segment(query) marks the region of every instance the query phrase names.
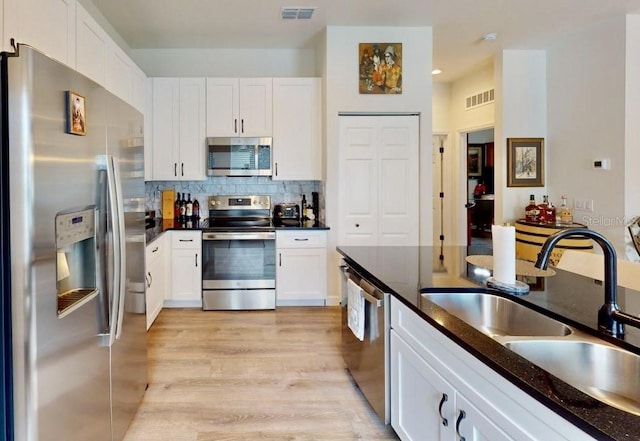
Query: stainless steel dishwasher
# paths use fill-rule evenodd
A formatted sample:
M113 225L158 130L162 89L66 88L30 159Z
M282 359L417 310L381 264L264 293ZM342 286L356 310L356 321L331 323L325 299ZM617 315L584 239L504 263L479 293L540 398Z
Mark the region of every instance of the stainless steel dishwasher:
M384 292L362 276L352 267L344 263L341 267L342 273L342 298L341 302L342 330L342 351L344 362L352 377L374 410L385 424L390 424L389 372L387 367L389 359L388 343L389 315L388 310L389 294ZM364 340L359 340L348 326L347 296L347 282L349 278L363 289L364 305Z

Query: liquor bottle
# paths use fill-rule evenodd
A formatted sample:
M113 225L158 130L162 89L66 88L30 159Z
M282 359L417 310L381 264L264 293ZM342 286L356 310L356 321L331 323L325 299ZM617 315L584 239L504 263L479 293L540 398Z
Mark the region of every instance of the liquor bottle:
M186 218L186 202L184 193L182 193L182 196L180 204L180 222L185 222Z
M567 203L567 195L562 195L561 200L561 205L559 211L560 223L569 225L573 223L573 218L572 211L569 207Z
M543 195L543 203L539 205L541 220L541 222L552 224L556 224L556 208L549 200L548 195Z
M525 208L525 219L527 222L538 223L540 222L540 212L538 206L535 201L535 195L531 193L529 203Z
M191 196L189 192L188 197L186 204L186 217L189 221L192 217L193 213L193 203L191 200Z
M301 216L301 220L303 220L303 221L307 219L307 209L306 196L304 193L302 196L301 209L302 211Z
M548 195L543 195L543 201L540 205L539 203L540 217L540 221L543 223L548 223L548 219L547 216L548 214L547 209L549 204L548 199Z
M195 221L199 221L200 217L200 205L197 199L194 196L193 207L193 220Z
M175 219L179 219L180 217L180 205L181 207L180 193L177 193L176 199L174 207L174 217Z

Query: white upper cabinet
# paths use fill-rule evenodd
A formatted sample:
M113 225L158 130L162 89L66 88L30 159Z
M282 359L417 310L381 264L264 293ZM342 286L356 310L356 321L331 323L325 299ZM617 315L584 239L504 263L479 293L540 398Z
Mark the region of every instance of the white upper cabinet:
M84 8L80 4L78 6L76 25L77 43L76 70L103 86L105 85L107 51L108 43L110 38L106 33Z
M76 37L75 32L76 0L4 0L3 18L5 31L8 35L2 46L9 46L9 38L15 38L17 42L32 46L48 56L73 67L75 63L75 51Z
M273 136L274 140L273 157L273 180L322 180L321 92L321 78L273 78Z
M232 137L242 136L267 137L272 135L272 78L208 78L206 81L207 111L206 136Z
M132 63L131 68L132 75L131 76L131 105L143 114L145 113L146 93L147 81L146 83L147 75L134 63Z
M146 172L146 180L206 180L204 157L205 159L205 78L153 78L152 82L151 101L150 105L151 113L151 137L148 141L149 148L145 149L145 155L151 153L151 176Z
M113 43L107 43L105 66L106 70L105 77L105 87L117 96L128 103L132 103L133 74L132 63L127 54L118 46Z
M77 0L0 0L0 32L2 43L0 49L13 52L10 42L13 37L17 43L30 45L44 54L69 66L96 82L141 112L145 110L145 75L122 48L118 46Z

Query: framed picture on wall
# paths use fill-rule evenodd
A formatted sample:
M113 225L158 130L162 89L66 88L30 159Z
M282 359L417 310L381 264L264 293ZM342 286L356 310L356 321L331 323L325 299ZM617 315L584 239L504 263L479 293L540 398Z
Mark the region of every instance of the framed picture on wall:
M544 186L544 138L507 138L507 187L540 187Z
M359 92L363 94L402 94L402 43L359 43Z
M475 147L469 146L467 150L468 154L468 169L467 167L468 176L475 177L482 176L482 168L483 162L482 153L482 147Z

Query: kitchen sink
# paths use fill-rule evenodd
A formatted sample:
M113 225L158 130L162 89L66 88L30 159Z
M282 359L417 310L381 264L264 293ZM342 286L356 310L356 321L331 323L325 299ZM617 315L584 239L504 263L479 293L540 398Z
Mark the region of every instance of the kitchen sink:
M502 343L509 349L530 361L546 371L588 395L619 409L640 416L640 386L638 382L640 375L640 356L606 344L591 341L567 340L557 339L555 340L523 340L506 342Z
M434 303L478 330L491 337L510 336L532 336L536 337L559 336L567 336L572 333L572 329L564 324L545 315L504 297L486 293L465 293L449 292L423 293L422 298Z

